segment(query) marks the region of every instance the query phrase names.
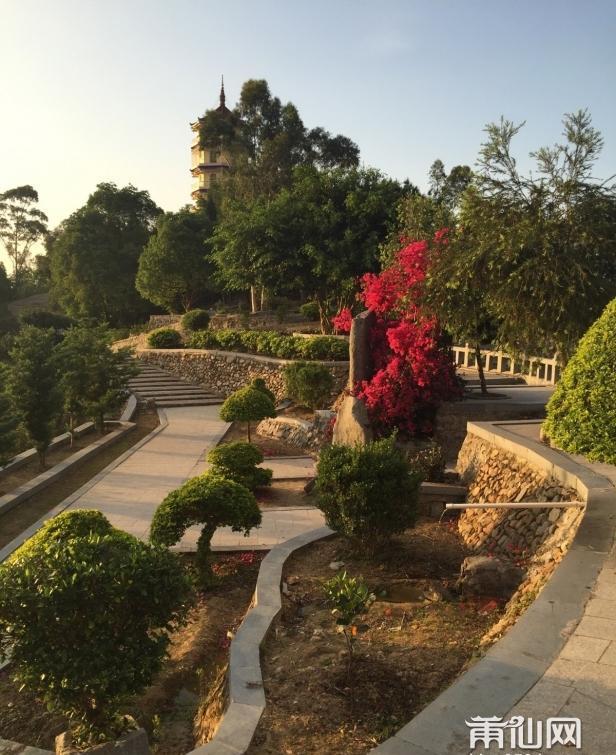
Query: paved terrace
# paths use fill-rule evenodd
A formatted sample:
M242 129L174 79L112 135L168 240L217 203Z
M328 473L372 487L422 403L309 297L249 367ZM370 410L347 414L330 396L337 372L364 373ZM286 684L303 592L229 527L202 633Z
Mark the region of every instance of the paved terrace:
M219 418L219 405L166 408L162 413L163 426L118 465L105 473L91 486L72 497L68 509L89 508L100 510L116 526L142 539L147 539L151 520L155 510L167 494L188 479L205 471L207 454L223 437L229 426ZM267 549L281 541L323 525L322 513L310 507L267 509L263 512L263 524L248 537L227 528L218 529L211 544L216 550ZM311 472L303 459L272 462L276 477L282 478L310 476ZM200 527L192 527L186 534L178 546L179 550L195 550Z

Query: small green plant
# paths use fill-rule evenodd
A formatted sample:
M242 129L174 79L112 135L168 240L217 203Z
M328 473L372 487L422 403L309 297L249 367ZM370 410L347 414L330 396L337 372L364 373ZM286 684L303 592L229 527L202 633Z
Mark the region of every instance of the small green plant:
M415 471L421 474L423 480L431 482L441 482L443 478L446 462L444 453L442 447L435 442L431 442L421 447L404 448L403 452L411 470Z
M184 331L194 331L205 330L209 327L210 318L209 314L206 310L200 309L194 309L183 315L181 322L181 326Z
M169 642L168 631L184 620L191 590L190 583L176 555L163 548L153 546L113 527L99 511L74 510L60 514L47 522L0 566L0 660L10 653L16 680L47 703L49 708L68 717L75 743L88 746L116 738L124 730L125 722L120 711L128 698L142 691L161 668Z
M324 513L328 526L356 543L364 552L373 553L394 535L403 532L415 523L421 474L411 471L393 437L353 447L338 445L326 446L322 449L317 466L316 488L318 496L318 506Z
M17 428L19 424L19 419L13 407L11 399L5 392L5 387L6 369L0 362L0 467L4 465L12 456L15 452L17 445Z
M210 451L206 459L212 466L212 471L226 478L243 485L250 490L270 485L272 480L272 470L260 468L257 465L263 462L263 453L258 447L250 443L239 442L221 444Z
M275 404L276 399L274 393L268 388L264 379L259 377L252 380L250 385L254 388L261 391L270 398L271 401Z
M575 352L566 367L553 395L547 405L547 418L543 426L544 433L564 451L585 455L589 460L616 464L616 298L607 305L602 314L581 339Z
M251 421L259 421L268 417L275 417L276 415L274 403L264 392L250 385L240 389L227 398L221 407L220 416L223 421L230 422L238 421L247 423L247 438L250 443Z
M182 348L182 337L179 331L172 328L160 328L151 332L148 337L148 347L154 349L167 349Z
M247 536L251 529L261 524L261 513L253 494L243 485L211 472L191 479L169 494L157 508L153 517L150 530L150 538L153 543L170 547L179 541L189 527L201 523L203 527L197 542L196 565L199 584L205 590L215 582L211 567L210 541L218 527L230 526L233 531L243 532Z
M303 304L299 307L299 311L304 318L309 321L318 321L320 318L319 304L315 301L310 301Z
M313 409L321 408L325 406L330 398L333 389L334 379L329 369L324 365L302 362L295 362L286 366L284 370L284 375L287 395L295 402Z
M325 594L329 603L333 606L332 613L336 619L336 623L344 634L349 654L347 674L350 674L352 662L354 657L354 646L357 630L354 621L357 616L365 612L374 598L365 583L357 578L348 576L346 571L325 582L324 587Z

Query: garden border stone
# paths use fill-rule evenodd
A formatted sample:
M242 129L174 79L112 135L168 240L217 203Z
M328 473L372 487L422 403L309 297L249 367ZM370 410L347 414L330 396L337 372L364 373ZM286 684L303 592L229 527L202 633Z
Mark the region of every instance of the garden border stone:
M332 534L332 530L325 526L307 532L274 546L263 560L260 567L252 605L231 643L227 678L228 696L228 706L213 737L209 742L190 751L187 755L243 755L250 745L266 704L260 661L260 649L273 621L281 609L281 583L283 566L289 556L296 550Z
M528 422L468 422L467 432L538 467L566 486L575 489L586 504L585 512L571 547L539 595L508 632L482 658L393 736L370 752L381 755L437 755L469 751L469 730L465 722L473 716L505 716L541 678L560 652L580 621L598 575L607 559L613 542L616 526L612 516L616 505L616 488L605 478L575 461L567 454L511 432L506 426L528 424Z

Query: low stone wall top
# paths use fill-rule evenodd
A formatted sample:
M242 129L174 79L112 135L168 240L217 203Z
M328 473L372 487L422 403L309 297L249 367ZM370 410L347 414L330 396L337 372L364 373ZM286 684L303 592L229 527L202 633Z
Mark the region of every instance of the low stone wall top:
M282 400L285 396L284 367L293 361L244 353L210 350L188 349L145 349L137 351L137 357L145 362L152 363L189 381L209 388L225 397L259 377L264 379L269 389L274 393L277 400ZM334 378L334 393L339 393L346 384L348 376L348 362L318 362L328 367Z

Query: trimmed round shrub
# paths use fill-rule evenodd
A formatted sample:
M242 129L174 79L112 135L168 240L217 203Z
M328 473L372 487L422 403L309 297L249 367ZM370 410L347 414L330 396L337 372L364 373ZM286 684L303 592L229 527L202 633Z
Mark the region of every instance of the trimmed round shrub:
M221 407L220 414L221 419L226 422L247 422L247 436L250 443L250 422L259 421L268 417L275 417L276 415L274 403L263 391L249 385L237 391L227 398Z
M209 326L210 318L209 314L206 310L200 309L189 310L182 318L181 323L182 329L189 332L202 330L206 330Z
M276 399L274 393L268 388L264 379L259 377L252 380L250 385L254 388L261 391L270 398L271 401L275 404Z
M330 398L333 389L334 379L329 369L324 365L302 362L295 362L284 368L284 375L287 395L295 402L313 409L321 408L325 406Z
M402 533L415 523L421 474L410 471L407 463L392 437L353 447L337 445L326 446L322 449L317 466L316 488L318 496L318 506L324 513L328 526L371 552L383 544L395 534Z
M151 332L148 337L148 346L153 349L168 349L181 348L183 344L180 332L172 328L160 328Z
M199 524L203 525L197 544L196 565L200 586L205 589L215 583L210 561L210 541L217 528L227 526L233 530L248 535L251 529L261 524L261 514L254 495L243 485L211 472L189 480L166 497L156 510L150 527L150 538L153 543L170 546L178 542L189 527Z
M219 474L223 477L234 481L244 486L250 490L260 487L271 485L273 473L271 469L264 469L256 466L263 462L263 453L258 447L250 443L241 442L223 443L210 451L206 459L212 466L212 472Z
M575 352L567 365L547 406L547 418L543 425L544 433L561 449L586 456L589 460L616 464L616 298L607 305L602 314L581 339Z
M74 739L81 745L89 745L116 738L125 729L125 722L119 711L128 698L142 691L161 668L169 641L168 630L184 618L190 593L190 583L177 557L165 549L145 543L113 527L99 511L76 510L60 514L48 522L0 566L0 655L11 653L16 680L47 703L47 707L69 718Z
M299 311L304 318L309 321L318 321L320 318L320 313L318 303L315 301L310 301L303 304L299 307Z

